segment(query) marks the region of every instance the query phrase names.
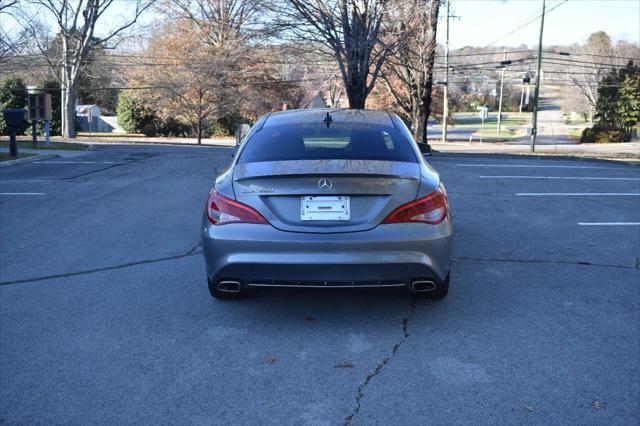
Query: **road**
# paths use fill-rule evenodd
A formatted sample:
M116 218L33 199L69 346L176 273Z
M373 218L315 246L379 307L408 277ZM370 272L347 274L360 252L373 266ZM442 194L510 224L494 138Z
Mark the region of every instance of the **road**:
M444 301L426 301L396 290L262 291L243 301L214 301L208 294L199 240L200 221L206 194L213 177L229 159L229 148L102 146L82 157L1 168L0 172L0 423L9 424L267 424L324 425L405 424L637 424L640 420L640 230L640 218L640 168L608 162L477 157L432 157L447 184L455 225L451 291Z
M540 104L538 115L538 133L536 139L536 144L543 145L570 144L576 144L576 142L569 138L566 131L566 125L561 110L559 96L560 96L556 88L543 86L544 95L541 95ZM529 143L530 136L523 138L525 143Z

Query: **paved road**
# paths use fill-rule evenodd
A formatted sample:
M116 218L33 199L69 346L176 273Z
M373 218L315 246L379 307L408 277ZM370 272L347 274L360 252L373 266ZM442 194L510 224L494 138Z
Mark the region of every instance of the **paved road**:
M558 90L552 87L543 86L542 90L538 115L538 134L536 140L536 144L543 145L568 144L576 144L576 142L568 137L566 131L566 125L562 115ZM529 141L530 137L523 138L525 143Z
M222 147L102 147L69 163L44 162L0 169L0 424L185 423L342 425L347 424L474 424L555 423L639 424L640 418L640 226L578 225L599 222L640 222L640 168L603 162L475 157L435 157L432 161L446 181L454 212L455 240L452 288L447 299L437 302L416 299L399 291L263 291L244 301L214 301L208 294L198 232L204 200L213 175L223 167L231 151Z

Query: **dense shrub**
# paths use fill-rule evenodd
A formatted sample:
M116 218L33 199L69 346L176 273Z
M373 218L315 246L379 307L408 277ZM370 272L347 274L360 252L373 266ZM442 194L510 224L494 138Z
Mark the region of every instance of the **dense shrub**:
M151 132L155 135L155 128L156 116L153 110L146 106L140 98L123 93L119 97L116 111L119 125L126 131L130 133Z
M148 137L152 137L156 136L157 132L157 127L155 122L152 122L144 124L140 130L144 135Z
M23 82L20 78L9 77L0 84L0 135L8 135L8 130L4 118L3 109L15 109L26 108L26 88ZM18 134L22 134L27 127L26 122L24 127L18 131Z
M615 143L620 142L624 140L624 135L623 131L616 129L607 129L596 126L590 128L585 128L582 133L580 141L582 143Z
M171 137L185 137L190 135L191 131L190 125L180 120L173 117L166 117L159 122L157 132L159 135Z

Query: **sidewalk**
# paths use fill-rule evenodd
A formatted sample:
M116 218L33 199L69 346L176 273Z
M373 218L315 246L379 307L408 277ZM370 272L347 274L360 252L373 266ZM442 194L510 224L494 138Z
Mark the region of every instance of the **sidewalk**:
M44 160L49 160L57 158L71 158L86 155L87 151L57 150L49 149L45 150L41 149L34 149L24 148L20 147L18 151L19 154L34 154L31 156L14 159L8 159L0 162L0 167L7 167ZM0 147L0 153L9 153L9 148L7 147Z
M535 153L531 153L529 144L524 139L508 142L473 142L451 141L444 144L438 139L433 138L429 142L434 150L443 153L476 154L546 155L571 156L595 158L616 158L640 161L640 143L590 144L552 144L545 142L537 143ZM198 145L195 138L132 137L124 138L84 138L77 138L74 142L95 145L140 144L151 145L156 144L161 145L213 146L234 147L235 143L235 138L225 138L203 139L202 144ZM69 151L47 150L48 153L54 152L62 156L73 156L86 154L86 151ZM20 152L33 152L29 149L21 149ZM62 141L60 137L51 140ZM35 150L36 153L43 152Z
M444 144L440 142L432 141L430 144L434 150L441 153L492 154L535 155L551 155L585 157L596 158L608 158L640 161L640 143L591 144L581 144L537 145L534 153L530 153L530 146L526 144L463 142L448 142Z
M17 149L19 153L27 153L39 155L41 157L26 157L26 158L39 159L44 155L50 155L47 157L54 157L71 158L86 155L88 151L69 150L41 149L25 148L21 147ZM2 146L0 148L0 152L8 153L10 148Z
M199 145L196 138L163 137L123 136L107 136L103 134L99 134L90 138L85 136L79 137L73 140L66 140L59 136L50 137L52 142L58 142L79 143L93 145L110 144L108 145L131 144L145 144L149 145L158 144L187 145ZM200 145L213 146L235 146L235 137L218 137L216 138L203 139ZM31 137L25 136L18 136L18 141L31 141ZM4 141L1 137L0 141Z

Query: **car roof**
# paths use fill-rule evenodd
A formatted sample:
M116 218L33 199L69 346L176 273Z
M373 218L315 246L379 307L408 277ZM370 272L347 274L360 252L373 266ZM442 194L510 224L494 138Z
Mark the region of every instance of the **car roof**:
M376 125L383 126L394 127L393 120L388 112L376 110L350 109L334 109L318 108L316 109L301 109L280 111L269 114L262 127L268 127L282 125L301 123L307 124L316 122L320 125L324 124L328 112L333 123L346 123Z

